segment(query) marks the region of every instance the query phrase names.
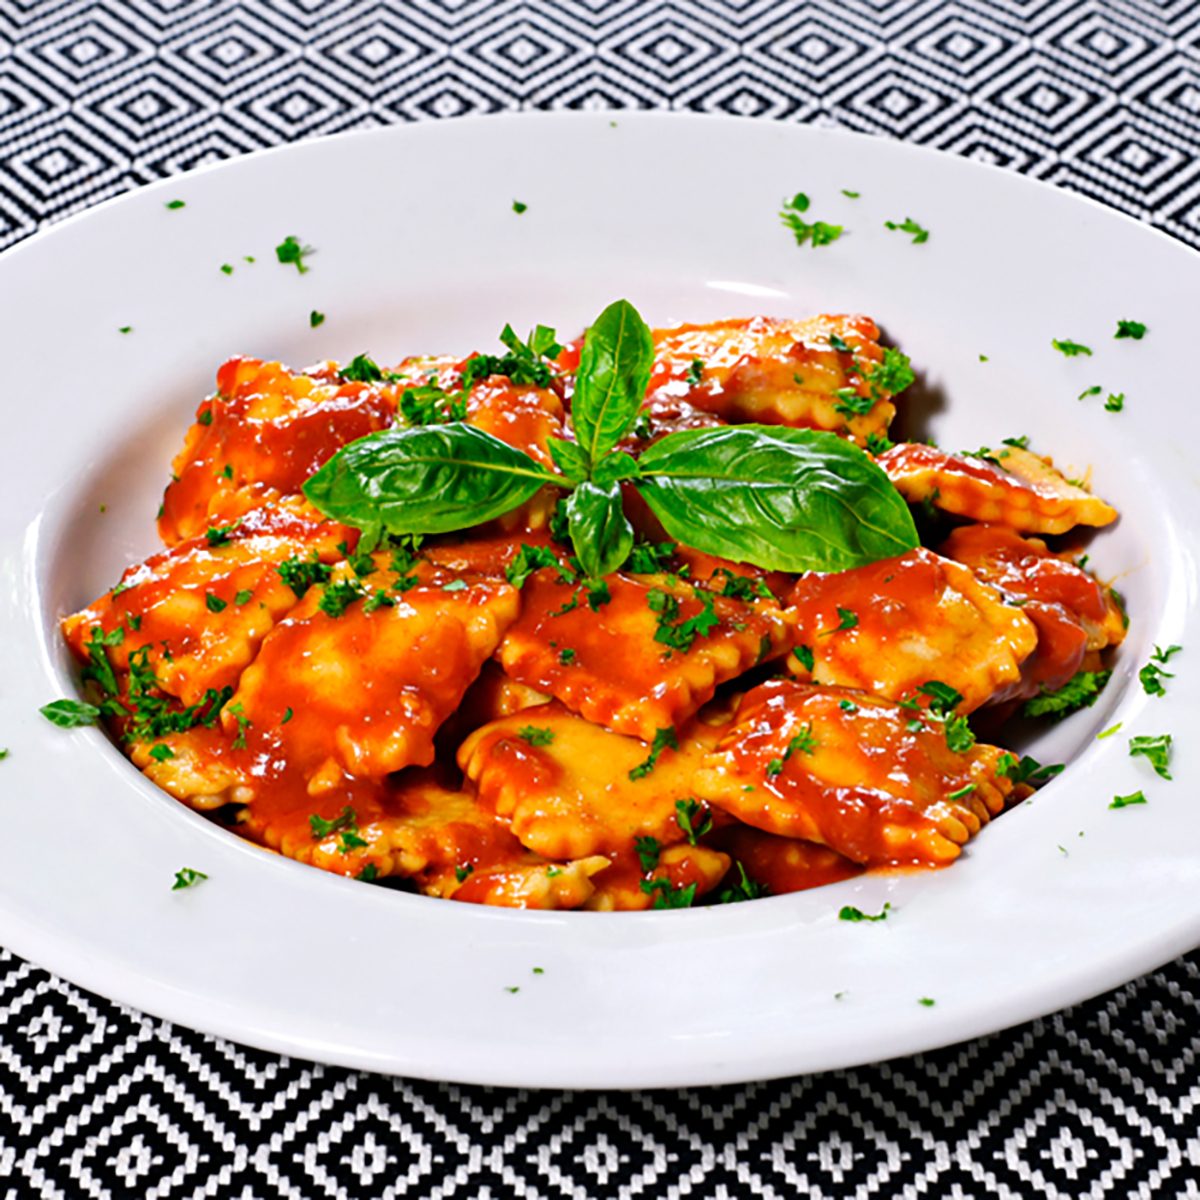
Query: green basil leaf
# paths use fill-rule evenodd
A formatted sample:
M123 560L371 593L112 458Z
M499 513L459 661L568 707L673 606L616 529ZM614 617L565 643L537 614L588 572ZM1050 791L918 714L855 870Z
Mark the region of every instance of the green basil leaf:
M549 437L548 444L550 455L558 469L573 483L578 483L587 478L589 473L589 464L586 455L577 443L554 437Z
M619 300L607 307L585 333L572 400L572 422L578 442L592 464L596 465L624 434L636 418L648 384L654 353L652 335L637 310L627 301Z
M370 434L342 448L304 484L303 493L323 514L377 537L381 531L397 534L433 534L459 530L503 515L526 501L545 484L565 484L563 478L547 471L522 451L471 425L453 423L415 428L395 428Z
M831 433L774 426L742 425L731 427L680 431L666 436L645 451L638 462L642 475L636 485L670 536L698 550L773 570L835 572L901 554L919 545L909 507L879 467L858 446Z
M598 578L616 571L629 555L634 541L633 529L623 510L620 486L616 481L604 487L585 481L567 497L566 508L572 542L584 574L590 578Z
M622 451L612 451L593 468L592 477L597 484L606 484L625 479L636 478L640 473L637 461L630 455Z

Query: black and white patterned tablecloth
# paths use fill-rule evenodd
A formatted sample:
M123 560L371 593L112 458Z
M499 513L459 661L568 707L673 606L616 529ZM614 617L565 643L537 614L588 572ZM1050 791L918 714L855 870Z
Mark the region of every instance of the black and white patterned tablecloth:
M1089 195L1200 245L1200 4L1072 0L820 0L391 0L0 0L0 248L108 196L199 164L316 134L487 111L567 107L666 108L819 123L892 136L999 164ZM563 1094L469 1088L386 1078L281 1059L178 1028L91 996L0 950L0 1193L20 1197L342 1197L501 1198L997 1196L1200 1198L1200 956L1192 956L1068 1013L935 1054L798 1080L683 1092Z

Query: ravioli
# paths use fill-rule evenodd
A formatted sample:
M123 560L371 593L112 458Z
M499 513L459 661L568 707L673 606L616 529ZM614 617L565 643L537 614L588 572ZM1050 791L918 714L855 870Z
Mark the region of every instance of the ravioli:
M1120 643L1125 636L1124 618L1109 589L1105 589L1091 576L1073 564L1052 554L1042 540L1024 538L1002 525L968 525L953 531L941 548L943 554L968 565L974 573L1015 599L1038 630L1037 650L1022 664L1021 679L1004 693L1002 699L1025 699L1063 687L1084 665L1087 655Z
M370 560L372 571L359 578L349 564L340 566L329 584L312 588L301 604L267 637L222 716L228 730L247 721L255 739L262 738L304 768L312 792L339 787L343 773L375 778L410 765L427 765L434 760L434 732L456 707L518 612L518 594L510 584L496 579L455 575L421 563L396 569L381 552Z
M553 570L544 569L531 576L523 590L521 615L501 643L497 659L507 674L521 683L557 698L568 708L605 727L652 743L657 731L680 725L712 697L717 686L754 666L782 655L792 646L792 628L778 607L766 600L755 603L715 595L672 577L614 574L605 578L609 599L594 606L585 588L562 582Z
M300 492L305 481L343 445L393 424L397 405L397 389L390 383L344 382L329 369L298 374L280 364L251 358L233 358L218 370L216 393L201 403L183 446L173 463L173 478L165 493L158 525L161 538L169 545L204 533L214 514L237 515L255 504Z
M1117 511L1100 498L1064 478L1049 461L1019 447L1008 447L987 458L954 455L924 444L902 443L885 452L876 461L899 491L912 503L926 502L949 513L978 522L1002 524L1022 533L1062 534L1079 525L1102 527L1116 520Z
M548 858L561 859L632 852L636 838L650 837L663 846L684 840L677 806L692 800L691 777L700 759L719 740L721 713L714 714L715 725L699 719L679 730L675 747L660 745L657 750L641 741L607 731L554 703L503 717L479 729L463 740L457 762L476 788L482 802L511 823L514 835L528 848Z
M791 592L791 608L799 627L798 637L813 659L811 676L816 682L856 688L901 700L934 679L953 688L962 695L961 712L972 711L1021 679L1021 665L1037 647L1038 632L1023 610L1005 603L999 591L977 579L968 568L920 548L903 555L839 573L802 575ZM788 665L798 673L807 669L800 658L792 655Z
M861 443L872 433L884 433L896 411L884 377L878 374L883 357L876 324L864 315L831 315L796 321L761 317L655 331L655 359L647 400L649 413L677 400L731 423L753 422L847 433ZM847 348L835 348L835 339Z
M344 534L343 526L305 521L294 514L258 514L256 520L182 542L125 571L118 585L85 609L63 620L64 637L80 661L86 663L97 631L107 636L106 657L116 672L127 673L131 654L137 654L154 676L158 688L188 705L199 703L208 690L234 686L271 628L298 603L295 591L285 583L279 568L289 560L329 563L341 556L334 539Z
M858 863L939 865L955 859L968 839L1002 809L1012 784L997 771L1001 750L976 743L963 753L950 750L944 727L936 720L863 692L776 679L764 683L744 697L735 722L692 778L696 794L748 825L780 836L817 842Z

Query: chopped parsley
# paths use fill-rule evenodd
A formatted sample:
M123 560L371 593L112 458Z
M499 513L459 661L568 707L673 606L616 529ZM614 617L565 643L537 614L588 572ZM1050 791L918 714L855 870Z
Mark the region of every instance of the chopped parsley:
M752 602L758 598L774 599L773 595L762 580L740 575L724 567L717 567L713 574L714 580L717 574L725 575L725 582L719 594L730 598Z
M180 199L175 199L165 203L164 207L167 209L172 211L184 208L186 206L184 201Z
M228 606L228 602L224 600L209 591L205 596L206 608L213 613L220 613Z
M841 194L849 198L855 199L860 198L861 193L860 192L848 189L841 189Z
M1139 670L1139 679L1146 694L1154 696L1162 696L1166 694L1166 689L1162 681L1166 679L1174 678L1174 674L1165 670L1164 666L1174 654L1181 651L1182 647L1178 645L1171 645L1164 651L1155 645L1150 662Z
M846 631L855 628L859 625L859 619L857 615L854 611L838 606L837 611L839 618L839 624L832 632Z
M206 873L189 867L184 867L176 872L171 890L180 890L194 886L210 878Z
M556 358L563 348L556 342L556 331L551 327L538 324L523 341L507 323L499 335L508 352L502 356L476 354L467 360L462 369L462 388L469 390L477 383L493 375L506 376L513 384L522 385L528 384L543 388L549 387L555 378L555 371L547 360Z
M206 539L209 547L218 547L226 545L231 541L232 535L240 522L236 522L227 526L219 527L208 527L206 531Z
M1125 397L1124 393L1110 393L1107 397L1104 403L1104 410L1110 412L1119 412L1123 410L1124 406Z
M727 904L762 898L769 894L768 888L764 885L748 878L744 865L739 861L735 861L733 865L737 868L739 879L731 886L723 889L717 896L717 904Z
M702 360L698 358L694 358L687 369L685 376L686 382L692 387L696 387L701 383L705 367L705 365Z
M316 328L322 325L326 319L326 315L318 310L311 310L309 317L310 328Z
M713 824L712 815L702 803L694 799L682 799L675 802L677 824L690 845L695 846L698 839L711 831Z
M224 263L219 268L222 273L228 276L234 272L234 268L232 264Z
M351 604L366 596L366 591L357 580L343 579L326 585L318 606L320 611L335 619L340 618Z
M1113 337L1117 339L1128 338L1135 340L1141 340L1147 332L1147 326L1143 323L1133 320L1119 319L1117 323L1117 330Z
M936 1001L932 998L926 997L920 997L917 1002L922 1006L927 1007L932 1007L936 1005Z
M894 444L883 434L876 432L871 432L866 439L866 450L873 455L878 456L883 454L893 448Z
M1043 693L1025 702L1021 711L1024 716L1035 717L1046 715L1061 719L1074 712L1093 705L1111 676L1109 671L1092 672L1081 671L1059 689Z
M1051 764L1043 765L1030 756L1024 755L1019 758L1012 753L1003 752L997 761L996 770L997 774L1007 777L1015 784L1025 783L1036 786L1045 783L1063 771L1064 764Z
M379 874L377 866L373 863L367 863L363 867L354 877L357 881L374 882Z
M573 665L576 661L577 654L575 649L571 648L563 648L558 655L560 664L567 666Z
M297 556L288 559L279 564L276 569L282 580L294 593L298 599L303 597L314 584L329 582L333 567L320 561L317 551L314 550L310 559L302 559Z
M659 842L653 836L637 836L634 840L635 851L639 859L643 872L648 873L652 871L658 866L661 850Z
M1097 740L1104 739L1114 735L1123 727L1123 722L1117 722L1117 723L1102 731L1095 736Z
M119 327L118 332L122 334L127 334L132 333L133 327L129 325ZM211 414L210 419L211 421Z
M233 749L245 749L247 744L246 734L252 723L244 714L243 706L239 703L229 707L228 711L234 716L237 726L237 733L231 745Z
M474 872L474 865L470 863L455 867L455 873L456 881L461 884Z
M892 221L885 221L885 228L891 231L898 231L912 234L912 244L921 244L927 242L930 236L929 232L911 217L907 217L900 224Z
M401 414L410 426L425 426L463 420L467 414L466 401L463 395L453 396L435 382L415 387L405 388L400 397L399 406Z
M518 730L517 737L532 747L538 747L550 745L555 740L555 732L549 728L527 725Z
M213 421L213 412L210 406L197 413L197 422L203 426L210 426Z
M303 246L295 235L288 235L276 248L275 252L279 263L285 265L295 265L301 276L309 270L303 259L315 252L312 247Z
M532 574L540 568L554 568L558 573L559 579L564 582L574 582L576 574L561 563L556 553L548 547L527 545L523 543L514 559L505 569L507 580L520 590Z
M281 725L287 724L294 716L294 711L292 707L288 705L283 715L280 722Z
M840 238L844 231L844 226L819 221L808 222L803 215L808 211L810 200L804 193L798 193L790 200L785 200L779 212L780 219L787 228L791 230L799 247L809 243L814 248L830 244Z
M976 739L974 734L970 727L966 717L951 715L946 718L944 726L945 738L948 749L955 753L965 754L975 745Z
M768 763L765 772L768 778L773 778L782 772L783 768L783 759L779 758L772 758Z
M853 922L876 922L886 920L891 909L890 902L885 902L881 911L877 914L871 915L854 906L843 906L838 913L839 920Z
M973 781L945 795L947 800L955 801L963 799L972 793L976 790L976 785Z
M96 724L102 709L88 703L70 699L61 699L40 707L39 712L50 722L63 728L72 728Z
M656 909L690 908L694 901L698 884L692 883L683 888L673 888L670 881L666 879L644 880L640 880L640 887L643 892L654 897L652 907Z
M252 589L242 589L236 592L234 599L234 603L239 607L243 606L250 601L253 595Z
M1088 346L1073 341L1069 339L1060 339L1054 338L1051 346L1067 357L1076 357L1082 355L1091 356L1093 352Z
M675 730L671 727L657 729L647 758L629 771L628 776L631 781L637 781L646 777L653 771L663 750L667 748L678 749L678 742Z
M1081 401L1091 396L1098 395L1102 392L1102 387L1099 385L1093 385L1080 393L1077 399Z
M848 417L870 413L876 401L876 396L860 396L855 388L847 386L838 389L834 394L837 398L834 408L836 412Z
M931 680L917 688L918 692L929 697L930 701L929 708L931 712L940 715L947 715L953 712L963 700L962 694L952 687L938 680Z
M333 834L338 834L338 851L345 856L351 849L365 847L368 843L360 836L355 809L347 804L336 818L324 819L315 814L309 816L311 834L314 841L321 841Z
M1172 779L1169 768L1173 740L1170 734L1161 735L1140 735L1129 738L1129 755L1134 756L1145 756L1155 772L1161 777L1168 780Z
M376 362L367 354L358 354L345 366L339 370L338 375L342 381L368 383L379 382L383 380L383 372Z
M514 199L512 202L512 211L516 214L520 215L526 212L529 206L525 203Z
M805 724L798 733L791 738L784 754L784 760L790 759L794 753L800 753L811 755L816 751L820 744L813 734L811 721Z
M1127 795L1115 795L1109 805L1109 809L1119 809L1125 807L1148 803L1141 789L1131 794Z
M152 747L149 753L150 758L157 762L163 762L175 758L174 752L170 747L163 743L159 743Z
M839 708L844 711L850 714L858 713L859 709L859 706L848 699L843 699L839 701Z
M720 619L714 611L715 600L711 593L703 591L695 592L693 597L701 603L701 610L689 619L679 619L681 606L678 598L669 592L658 589L651 589L647 597L647 602L651 610L657 614L658 620L654 640L674 650L689 651L697 637L708 636L720 625Z
M792 652L794 656L804 669L812 673L815 663L815 657L812 648L807 645L802 644L794 648Z
M634 544L624 567L634 574L652 574L668 571L677 547L673 542L654 543L639 541Z
M612 598L610 589L606 581L602 579L589 582L586 587L589 608L594 612L598 612L602 606L610 602Z
M468 586L467 582L460 578L451 581L443 585L442 590L448 592L458 592L467 590Z
M1006 438L1002 439L1003 444L1020 449L1027 449L1030 440L1028 435L1021 435L1021 436Z

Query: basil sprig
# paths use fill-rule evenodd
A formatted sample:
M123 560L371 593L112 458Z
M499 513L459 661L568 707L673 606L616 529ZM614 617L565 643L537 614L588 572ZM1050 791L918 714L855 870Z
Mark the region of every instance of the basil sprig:
M650 331L633 306L622 299L609 306L586 332L575 382L571 420L577 440L550 439L549 450L557 471L548 470L522 451L462 422L376 432L342 448L305 483L304 494L324 515L362 530L368 547L383 535L448 533L486 522L522 505L546 484L567 490L566 525L584 575L595 579L618 569L631 553L635 534L622 506L622 480L636 487L671 536L698 550L772 570L833 572L862 565L916 548L918 539L909 507L882 471L858 446L831 433L776 426L745 425L682 431L666 435L636 458L614 449L638 415L654 358Z
M778 426L741 425L681 431L664 438L647 449L639 459L639 490L670 536L700 551L777 570L834 572L904 553L918 544L910 510L885 474L855 444L829 433Z

